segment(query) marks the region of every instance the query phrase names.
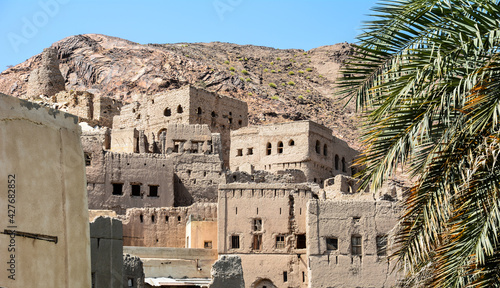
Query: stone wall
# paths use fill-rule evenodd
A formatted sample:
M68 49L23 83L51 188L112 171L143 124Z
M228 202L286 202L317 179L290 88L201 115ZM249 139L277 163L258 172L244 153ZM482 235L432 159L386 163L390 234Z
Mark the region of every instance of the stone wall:
M122 223L117 219L106 217L99 217L90 223L91 260L92 282L92 287L99 287L120 288L124 285L122 284L123 256L123 237Z
M139 257L128 254L123 254L123 288L145 288L145 277L143 267L143 263Z
M123 221L124 241L124 246L161 247L175 247L179 248L186 247L186 227L190 214L196 217L216 219L217 215L217 205L214 203L197 203L187 207L172 207L150 208L137 208L127 209L126 214L118 217Z
M65 81L59 69L58 50L51 47L43 50L41 57L42 58L40 67L31 71L28 79L27 92L27 99L37 99L42 95L48 97L55 95L56 93L65 89Z
M5 95L0 93L0 188L0 205L4 214L0 219L0 243L4 246L0 250L0 276L1 286L10 288L31 287L91 287L90 243L86 192L85 191L85 168L82 147L80 143L80 130L77 117L57 110L43 108L36 104Z
M398 274L393 269L393 265L389 264L387 256L391 254L392 232L397 223L400 210L397 202L368 200L340 200L310 200L307 209L307 250L309 262L309 287L392 287L397 285ZM388 245L387 250L384 243Z

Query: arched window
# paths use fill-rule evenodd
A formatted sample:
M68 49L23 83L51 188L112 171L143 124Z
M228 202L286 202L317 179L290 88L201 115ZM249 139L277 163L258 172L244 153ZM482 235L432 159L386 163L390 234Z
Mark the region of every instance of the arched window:
M346 163L344 156L342 159L342 172L347 172Z
M198 107L197 110L197 115L201 115L202 114L202 110L201 107Z
M325 143L323 147L323 152L324 156L327 156L327 146Z
M164 116L169 117L167 116L171 116L171 112L170 108L167 107L164 111Z
M181 105L180 104L177 108L177 113L181 114L182 112L183 114L183 109Z
M283 153L283 142L279 141L277 147L277 153L279 154Z
M267 148L266 155L271 155L272 149L272 145L271 143L267 143Z
M288 143L289 146L294 146L295 144L293 139L291 139Z
M339 156L337 155L335 155L335 170L339 170Z
M320 152L321 147L320 149L320 143L317 139L315 149L316 153L320 154L321 150Z
M167 129L165 128L161 128L163 129L160 129L157 135L157 136L159 140L161 135L164 131L166 135L167 131Z

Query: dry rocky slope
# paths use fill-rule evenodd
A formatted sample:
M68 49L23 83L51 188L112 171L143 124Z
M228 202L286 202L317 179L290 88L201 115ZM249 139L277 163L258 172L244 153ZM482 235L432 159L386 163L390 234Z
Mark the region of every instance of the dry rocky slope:
M57 50L60 70L65 82L65 90L87 91L99 96L106 96L125 101L140 100L142 94L152 94L190 84L246 101L249 106L249 119L251 124L277 123L296 120L309 119L325 125L335 131L333 133L358 149L357 115L351 105L344 107L345 102L334 96L337 74L343 62L352 52L352 47L347 43L324 46L306 51L298 49L277 49L266 47L215 42L211 43L140 44L114 37L95 34L87 34L68 37L53 44ZM37 96L29 93L29 83L30 74L35 75L42 67L42 57L40 53L23 62L0 73L0 92L27 99L36 100Z

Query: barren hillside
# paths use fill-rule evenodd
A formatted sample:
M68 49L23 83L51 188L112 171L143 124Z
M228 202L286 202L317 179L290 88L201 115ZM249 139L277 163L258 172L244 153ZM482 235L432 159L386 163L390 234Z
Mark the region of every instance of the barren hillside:
M105 35L88 34L68 37L53 44L57 49L60 62L59 66L65 81L66 90L84 90L95 94L129 101L139 99L141 94L153 94L160 91L177 88L188 83L240 99L248 102L250 123L254 124L280 122L305 119L311 119L332 128L335 134L357 148L358 146L357 118L351 105L344 108L345 103L333 97L337 73L342 63L352 51L349 44L338 44L316 48L308 51L297 49L277 49L266 47L215 42L207 43L150 44L144 45ZM22 63L0 73L0 92L27 99L26 92L29 73L41 65L41 57L39 53Z

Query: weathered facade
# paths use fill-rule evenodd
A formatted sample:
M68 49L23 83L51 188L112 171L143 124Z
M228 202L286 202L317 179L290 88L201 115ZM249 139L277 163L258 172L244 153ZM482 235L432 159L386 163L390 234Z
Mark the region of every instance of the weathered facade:
M127 209L126 214L118 216L123 221L124 241L124 246L161 247L167 247L180 248L189 247L186 243L186 229L190 216L195 219L215 219L217 216L217 207L216 203L197 203L187 207L172 207L150 208L137 208ZM208 241L212 238L207 238L203 239Z
M248 125L248 108L245 102L232 98L224 96L188 85L180 89L169 91L151 96L144 96L141 102L136 102L123 106L119 116L115 116L113 124L113 143L121 143L112 146L112 150L118 152L138 152L139 141L146 141L153 146L161 147L159 142L162 132L165 132L167 139L170 132L167 124L207 124L212 133L220 133L222 145L227 150L230 146L230 131L235 130ZM225 164L229 165L229 154L224 150L222 154ZM184 136L180 139L169 137L174 141L185 141ZM138 133L144 135L141 140ZM132 129L138 130L137 134ZM147 152L155 152L153 149Z
M313 182L321 184L326 179L338 174L349 175L355 174L355 169L350 167L358 152L333 135L331 130L313 121L302 121L260 126L250 126L231 132L230 170L236 171L262 170L273 172L281 170L294 169L303 171L308 182Z
M391 287L397 284L397 275L387 261L387 244L391 242L390 233L397 222L399 214L398 204L393 200L375 199L372 194L366 191L357 192L353 183L347 186L351 178L339 174L329 182L345 183L334 187L343 189L337 191L318 189L302 184L279 184L233 183L219 186L218 219L218 255L237 255L241 257L245 287Z
M0 250L0 286L12 288L39 287L91 287L90 243L83 153L80 141L80 129L75 116L55 110L43 108L36 104L5 95L0 93L0 188L0 203L3 215L0 219L0 243L4 246Z

